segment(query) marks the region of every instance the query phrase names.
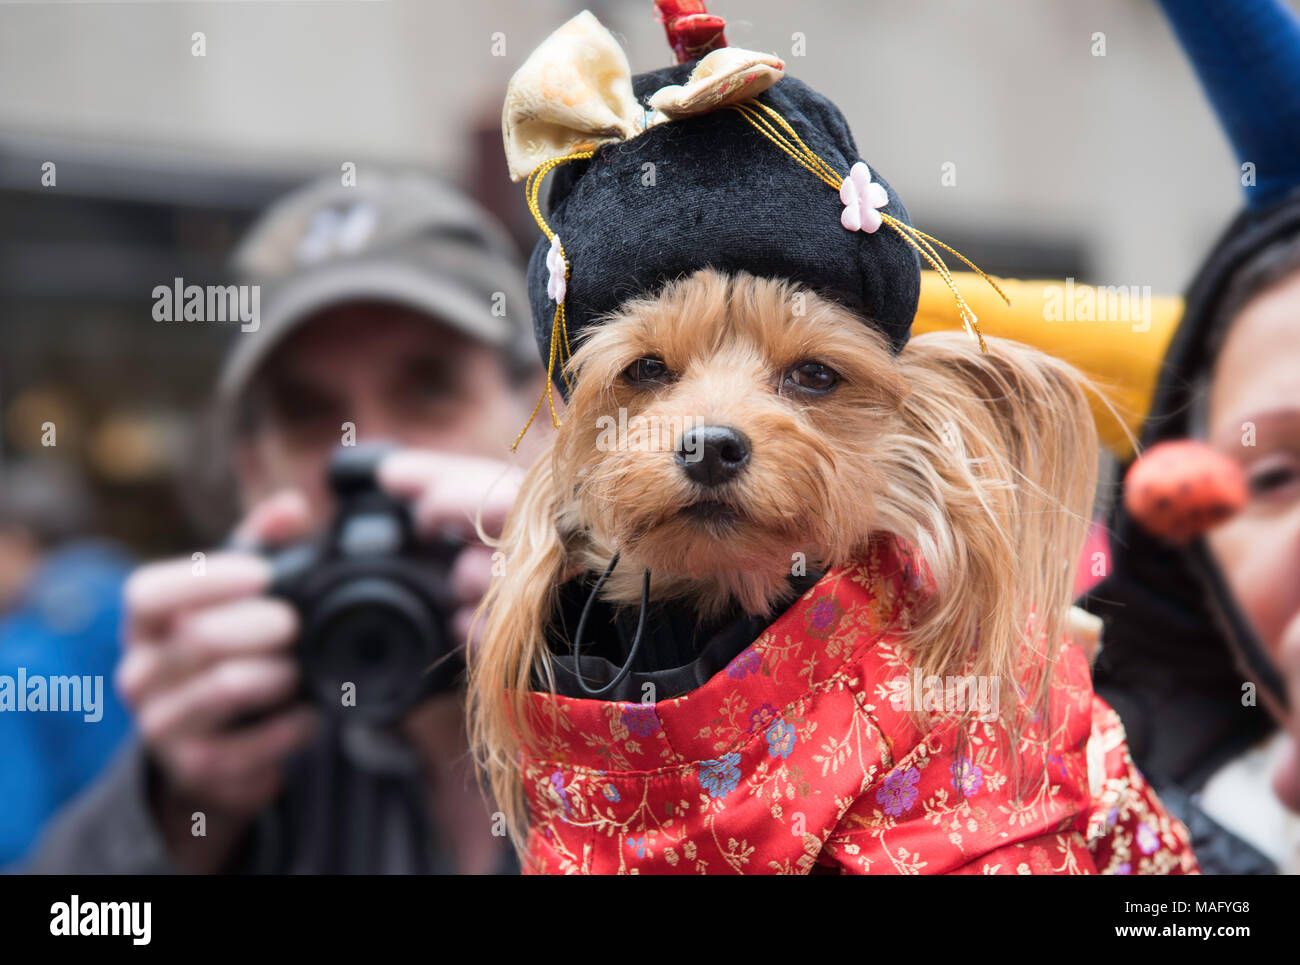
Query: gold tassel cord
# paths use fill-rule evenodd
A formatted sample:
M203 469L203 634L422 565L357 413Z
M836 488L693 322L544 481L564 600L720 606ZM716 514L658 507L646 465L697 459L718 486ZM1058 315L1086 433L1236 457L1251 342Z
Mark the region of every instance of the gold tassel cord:
M962 296L945 263L924 238L917 238L905 230L908 226L882 211L882 220L896 231L903 240L917 251L931 266L950 289L958 306L958 313L967 331L977 339L981 352L987 352L987 346L978 325L978 318Z
M982 278L996 291L1009 308L1013 305L1011 300L993 278L981 269L960 252L936 238L912 226L905 226L913 233L923 239L938 245L955 256Z
M808 148L788 124L776 112L757 101L748 101L731 106L739 112L756 128L795 160L838 192L843 181L826 162ZM794 145L753 110L753 106L761 107L778 120L794 140Z
M567 329L567 322L564 301L558 301L556 306L551 333L545 387L526 423L520 431L509 449L514 452L533 423L544 402L548 403L553 426L558 429L562 424L555 407L553 377L558 358L560 370L567 384L572 388L571 376L565 367L566 358L572 358ZM524 187L528 208L548 241L555 241L556 235L542 215L538 198L541 184L549 172L561 164L572 161L590 159L595 151L583 151L551 159L541 163L528 176ZM559 245L559 253L564 265L566 283L569 276L569 265L561 241Z
M978 323L978 318L962 296L947 266L934 244L954 255L986 281L1010 307L1010 299L990 276L958 251L940 240L882 211L881 219L924 259L944 281L954 296L963 325L978 341L982 353L988 350ZM789 123L776 110L756 99L730 105L762 134L798 163L839 193L845 179L827 162L808 147Z
M594 155L594 151L583 151L548 160L533 170L528 177L525 188L528 207L539 227L549 241L554 240L555 234L546 222L540 211L539 197L540 187L546 175L557 166L568 161L589 159ZM566 382L572 387L570 376L563 369L566 353L571 357L572 352L568 339L566 314L563 310L563 305L557 303L556 317L552 334L554 339L554 329L558 324L563 340L564 351L559 358ZM559 255L564 259L566 282L569 276L569 266L561 240Z
M562 318L563 308L562 304L557 307L557 320L553 324L548 363L546 373L546 384L544 389L529 417L510 447L511 452L517 451L518 446L533 423L544 401L548 402L552 418L553 427L558 429L562 424L555 409L551 374L554 370L557 352L558 340L556 333L556 327L563 324Z
M802 140L786 119L771 107L755 99L737 105L737 109L757 107L778 124L798 148L799 152L811 163L817 166L820 178L838 192L843 180L831 165L810 149ZM764 127L767 132L772 132L771 124L764 122ZM750 118L756 118L758 114L752 113Z

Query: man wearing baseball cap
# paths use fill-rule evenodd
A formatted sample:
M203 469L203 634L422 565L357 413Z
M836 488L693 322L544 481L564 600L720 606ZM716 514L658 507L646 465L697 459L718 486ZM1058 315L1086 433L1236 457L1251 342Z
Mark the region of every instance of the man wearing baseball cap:
M335 179L310 185L271 207L234 254L237 283L256 287L258 318L235 334L217 386L217 406L245 514L231 545L270 548L299 540L326 524L333 509L325 469L336 447L383 439L401 446L378 465L380 486L408 502L421 533L464 540L450 571L452 636L467 640L473 610L491 577L491 551L473 535L476 514L489 532L502 523L525 465L501 462L543 381L530 340L527 297L517 253L502 227L469 199L416 175L374 173L347 187ZM301 618L285 600L268 595L273 568L258 552L230 550L206 554L200 576L189 557L142 567L127 583L124 649L116 684L134 714L138 738L109 771L53 823L27 870L41 872L508 873L515 860L472 776L459 691L424 698L392 726L338 723L301 698L301 670L294 656Z

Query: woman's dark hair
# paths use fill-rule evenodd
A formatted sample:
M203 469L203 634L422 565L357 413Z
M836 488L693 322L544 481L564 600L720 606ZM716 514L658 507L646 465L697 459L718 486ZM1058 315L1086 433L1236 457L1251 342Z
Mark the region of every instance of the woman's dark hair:
M1254 299L1300 272L1300 231L1272 242L1241 264L1227 280L1208 330L1209 360L1218 359L1236 318ZM1213 379L1213 364L1194 375L1195 383L1188 419L1189 435L1196 438L1204 438L1207 431L1209 397Z
M1289 236L1275 241L1243 264L1230 279L1217 311L1213 331L1212 354L1217 357L1233 321L1252 300L1300 271L1300 231Z

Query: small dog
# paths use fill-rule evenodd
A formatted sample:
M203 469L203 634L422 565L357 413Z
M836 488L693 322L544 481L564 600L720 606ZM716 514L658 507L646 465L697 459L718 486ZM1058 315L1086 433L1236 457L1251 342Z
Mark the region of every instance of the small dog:
M546 631L559 586L577 574L603 572L616 552L622 561L604 586L604 599L636 607L641 598L641 575L650 569L654 601L676 601L706 617L737 605L751 615L770 615L788 596L792 562L802 553L808 568L841 566L858 558L873 537L890 533L915 549L934 588L929 607L908 633L913 660L926 674L975 673L1026 681L1024 702L1045 701L1056 644L1065 626L1076 558L1085 538L1094 490L1097 444L1082 377L1068 365L1018 343L990 339L986 355L962 332L918 336L895 357L883 337L848 310L792 282L705 269L668 285L656 296L631 300L584 339L568 366L573 388L563 427L528 474L501 541L507 565L482 605L486 623L470 672L471 727L494 793L516 835L526 826L517 751L529 733L522 700L536 680L548 680ZM660 444L611 446L601 434L619 417L658 429L649 435Z

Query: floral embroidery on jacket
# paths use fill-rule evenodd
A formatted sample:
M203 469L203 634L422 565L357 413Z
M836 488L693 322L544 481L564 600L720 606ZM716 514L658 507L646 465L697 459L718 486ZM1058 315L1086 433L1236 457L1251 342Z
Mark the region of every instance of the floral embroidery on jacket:
M1164 809L1130 758L1119 717L1092 690L1087 660L1074 647L1063 646L1051 692L1050 734L1032 720L1025 744L1045 751L1046 771L1036 790L1015 799L1005 741L994 723L973 721L959 752L955 721L919 732L898 695L908 689L912 664L899 632L928 590L922 567L892 540L880 539L857 565L829 572L720 672L688 695L650 705L531 694L544 730L524 764L531 823L526 871L555 873L808 873L815 868L851 873L1074 874L1195 873L1187 829Z

